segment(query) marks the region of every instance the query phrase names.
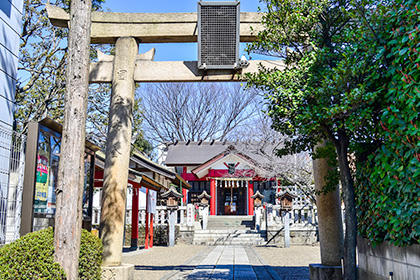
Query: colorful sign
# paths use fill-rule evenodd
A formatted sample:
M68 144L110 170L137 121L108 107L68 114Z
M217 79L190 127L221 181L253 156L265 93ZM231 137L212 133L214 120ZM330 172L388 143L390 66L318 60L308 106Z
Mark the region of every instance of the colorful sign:
M38 155L37 160L36 184L35 187L35 200L42 201L47 201L48 195L48 183L49 165L48 167L49 162L48 158L46 156Z

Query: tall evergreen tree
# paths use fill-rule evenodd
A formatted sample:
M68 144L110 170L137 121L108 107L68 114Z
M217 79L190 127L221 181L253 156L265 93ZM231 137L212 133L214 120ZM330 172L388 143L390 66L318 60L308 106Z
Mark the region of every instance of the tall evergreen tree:
M345 234L344 263L345 279L356 279L356 241L357 231L354 178L349 159L355 147L378 141L376 137L380 111L383 106L380 77L385 77L387 62L384 58L378 55L378 47L384 43L376 34L383 28L377 19L377 15L385 12L388 3L379 1L355 1L349 0L327 1L264 0L267 8L263 21L266 29L259 34L259 40L250 46L250 51L256 51L283 57L287 67L282 71L261 68L259 74L248 75L248 83L265 91L270 114L275 129L289 136L290 141L279 151L279 155L289 154L312 149L320 141L327 139L333 148L314 152L314 156L329 153L330 158L338 158L339 176L344 197L346 230ZM331 176L330 181L333 187L335 177Z

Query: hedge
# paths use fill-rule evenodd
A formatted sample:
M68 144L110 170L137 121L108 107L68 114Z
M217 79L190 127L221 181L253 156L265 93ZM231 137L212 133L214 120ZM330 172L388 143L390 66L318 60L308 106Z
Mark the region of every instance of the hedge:
M58 263L54 262L53 253L54 255L54 243L53 228L49 228L28 234L15 241L0 248L0 279L10 280L31 279L38 279L53 280L66 279L64 271ZM81 244L81 248L79 260L79 278L85 280L91 280L100 279L101 274L102 252L102 244L99 238L96 237L86 230L82 230Z
M376 244L387 241L396 246L406 246L420 243L420 138L419 121L420 91L420 48L419 9L418 2L411 0L395 0L391 5L383 20L384 33L377 35L382 37L386 43L381 51L382 54L389 63L387 70L388 75L384 80L389 82L384 85L384 100L389 105L384 108L380 117L380 130L378 139L381 139L381 145L369 156L365 162L361 162L357 168L357 186L358 228L361 235Z

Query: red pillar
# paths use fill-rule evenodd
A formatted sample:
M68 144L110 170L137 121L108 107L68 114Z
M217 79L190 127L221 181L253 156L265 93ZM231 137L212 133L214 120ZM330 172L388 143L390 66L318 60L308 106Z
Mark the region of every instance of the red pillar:
M154 214L150 214L150 223L149 236L150 234L149 241L149 247L152 248L153 246L153 224Z
M248 184L248 215L254 215L254 199L250 197L254 195L253 185L252 181L249 181Z
M183 198L183 205L186 205L187 203L187 191L184 187L182 190Z
M132 203L132 213L131 228L132 226L131 233L131 247L134 248L138 248L138 235L139 215L139 194L138 196L139 189L134 187L133 186Z
M182 188L183 200L183 205L186 205L187 201L187 190L184 188ZM185 165L183 168L183 171L181 177L185 180L186 180L187 168Z
M148 204L148 189L146 189L146 210L145 233L145 249L148 249L149 247L149 221Z
M210 179L210 193L211 197L210 202L210 215L216 215L216 188L215 179Z

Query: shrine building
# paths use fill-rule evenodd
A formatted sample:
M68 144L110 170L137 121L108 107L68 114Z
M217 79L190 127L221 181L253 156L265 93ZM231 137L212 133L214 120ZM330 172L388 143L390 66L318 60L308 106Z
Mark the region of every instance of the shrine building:
M196 142L183 142L179 141L167 145L163 158L165 165L173 167L179 175L192 186L190 190L184 190L184 203L198 203L198 196L205 191L211 195L210 204L210 215L253 215L253 201L252 196L258 191L265 196L263 202L275 204L275 198L277 182L273 179L261 178L256 171L252 158L248 155L237 151L232 143L220 142L215 141L207 142L202 141Z

